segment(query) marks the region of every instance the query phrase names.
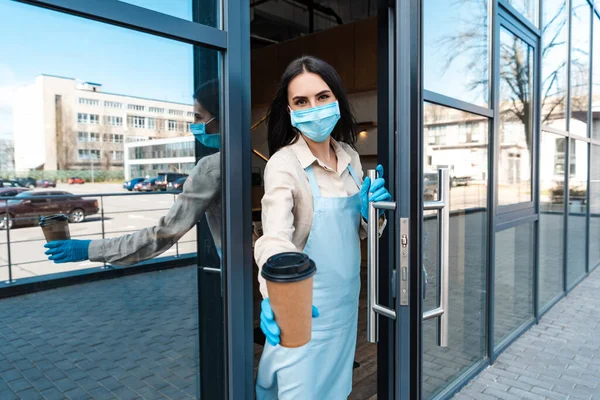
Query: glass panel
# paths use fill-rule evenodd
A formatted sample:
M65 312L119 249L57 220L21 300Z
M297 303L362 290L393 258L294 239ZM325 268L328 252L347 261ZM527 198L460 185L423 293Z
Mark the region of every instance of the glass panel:
M590 270L596 267L600 262L600 145L592 145L590 188L590 228L590 233L589 246L590 254L589 258Z
M572 29L571 73L571 117L569 130L572 134L580 136L587 136L587 132L589 100L590 57L590 38L591 20L590 7L587 0L572 0L572 26L578 29Z
M498 205L506 205L532 201L532 174L532 144L533 140L532 129L533 57L533 49L517 36L502 28L500 35L500 83L499 96L500 118L499 126Z
M514 9L536 25L537 25L537 15L538 11L537 8L539 0L506 0Z
M503 340L533 316L533 284L534 252L534 236L535 230L534 223L528 223L496 233L494 299L494 347L498 346Z
M98 282L83 283L27 296L28 306L16 307L25 313L8 312L26 300L22 297L0 301L0 314L7 316L2 323L17 323L28 331L44 326L38 337L36 365L16 363L10 368L21 371L48 363L53 371L39 391L48 390L48 398L130 398L145 397L194 398L198 395L198 336L209 329L199 329L198 314L197 258L206 266L220 268L219 256L209 258L215 251L204 243L198 255L196 237L211 238L220 247L220 203L203 204L202 198L219 199L218 169L220 155L213 150L212 161L218 168L194 168L183 195L171 193L149 195L126 190L152 191L165 189L160 179L149 180L141 190L129 173L142 165L162 164L147 177L158 178L158 172L182 171L197 160L188 143L195 143L191 134L178 128L195 120L194 112L219 119L219 93L202 94L202 105L194 101L194 91L216 76L219 66L218 52L17 2L0 1L0 37L13 39L0 41L0 130L4 139L14 141L14 166L5 173L38 183L69 193L91 195L66 201L49 200L43 208L24 208L22 199L0 204L1 222L6 225L6 210L13 218L9 241L5 231L0 236L0 281L6 281L11 270L13 279L52 279L53 273L100 273L104 263L125 268L156 258L170 266L176 258L183 267ZM54 264L44 252L45 237L37 224L40 216L67 213L73 223L69 224L71 238L92 243L74 242L87 251L88 257L67 258L63 264ZM166 154L144 159L129 157L131 143L138 149L157 148ZM209 226L196 230L197 219L208 207ZM172 133L164 128L166 119L177 120L178 131ZM61 304L61 314L49 312L47 304ZM206 126L209 133L218 128L218 121ZM220 299L220 282L216 282L215 298ZM58 381L69 376L68 389ZM17 338L4 344L18 346ZM212 331L222 335L217 323ZM10 245L11 264L6 256ZM27 342L22 349L33 348ZM147 122L155 118L154 127ZM170 116L167 110L178 110Z
M543 3L543 34L542 39L543 43L542 56L542 77L543 81L542 94L542 124L561 130L566 130L566 111L568 78L567 73L568 34L567 23L568 15L567 0L548 0Z
M166 14L212 27L220 27L220 14L221 0L119 0L121 1L162 13Z
M593 139L600 140L600 18L596 17L594 18L593 33L594 37L593 44L593 62L592 81L593 85L592 90L592 130L591 135Z
M586 271L586 245L587 229L586 225L587 213L587 196L588 164L588 144L584 142L571 139L570 144L569 155L569 209L567 241L568 245L567 252L567 272L568 270L567 282L569 286L573 285L576 281L584 275Z
M450 192L451 215L450 220L450 287L449 300L451 317L450 321L449 348L437 347L436 324L434 320L423 324L423 393L426 398L433 397L476 362L485 357L486 341L486 303L487 233L488 135L489 127L487 118L445 107L426 103L424 107L424 135L425 139L424 160L424 193L426 201L437 199L439 186L436 173L439 167L450 167L454 184ZM427 212L424 221L424 267L428 276L424 304L424 310L435 308L439 303L439 270L437 250L438 233L437 220L433 213Z
M488 37L488 0L450 2L446 0L424 0L424 85L425 89L468 102L487 107L489 102L489 83L488 70L489 60Z
M539 219L540 235L539 268L540 308L542 308L563 291L563 266L564 248L563 244L564 232L565 160L566 138L546 132L542 132L540 152L539 178L540 192L540 214Z

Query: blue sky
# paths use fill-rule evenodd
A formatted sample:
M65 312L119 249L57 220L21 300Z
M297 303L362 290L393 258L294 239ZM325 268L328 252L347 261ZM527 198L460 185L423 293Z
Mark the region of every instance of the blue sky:
M32 82L37 75L49 74L102 83L103 91L191 104L193 91L192 45L182 43L80 18L10 1L0 1L0 136L10 135L12 130L11 113L11 98L16 88ZM191 14L191 0L128 0L127 2L188 19Z

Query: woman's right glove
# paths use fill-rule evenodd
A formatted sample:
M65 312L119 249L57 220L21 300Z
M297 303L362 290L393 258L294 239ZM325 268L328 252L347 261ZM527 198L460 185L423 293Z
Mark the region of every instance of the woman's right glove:
M48 259L54 261L54 263L62 263L82 261L89 259L88 251L91 240L60 240L56 241L51 241L43 246L48 249L45 254L49 256Z
M269 298L265 298L261 303L260 326L267 339L267 342L272 346L277 346L280 342L280 329L275 320L273 311L271 307ZM315 318L319 316L319 311L313 304L312 309L312 317Z

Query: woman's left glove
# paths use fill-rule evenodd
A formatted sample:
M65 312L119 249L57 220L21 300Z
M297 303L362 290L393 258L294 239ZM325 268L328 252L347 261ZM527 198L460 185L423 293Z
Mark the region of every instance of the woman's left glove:
M43 246L48 249L45 254L49 256L48 259L54 261L54 263L62 263L82 261L89 259L88 251L91 240L60 240L56 241L51 241Z
M384 174L384 168L379 164L376 169L379 177L372 182L370 178L366 177L363 182L360 192L361 206L361 214L365 221L368 221L368 216L369 202L378 202L391 200L392 196L384 186L385 185ZM379 217L383 214L384 210L379 210Z

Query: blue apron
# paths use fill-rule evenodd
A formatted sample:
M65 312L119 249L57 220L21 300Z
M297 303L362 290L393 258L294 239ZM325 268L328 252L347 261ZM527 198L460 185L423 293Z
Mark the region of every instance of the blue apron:
M313 303L319 310L320 316L312 319L312 334L310 343L299 348L287 348L266 343L259 365L256 389L257 400L292 400L328 400L347 399L352 389L353 365L357 336L358 307L360 287L360 225L361 215L360 192L348 197L322 197L311 165L305 169L311 186L314 208L312 225L304 251L316 264L317 272L314 278ZM347 169L360 189L360 178L349 164Z

